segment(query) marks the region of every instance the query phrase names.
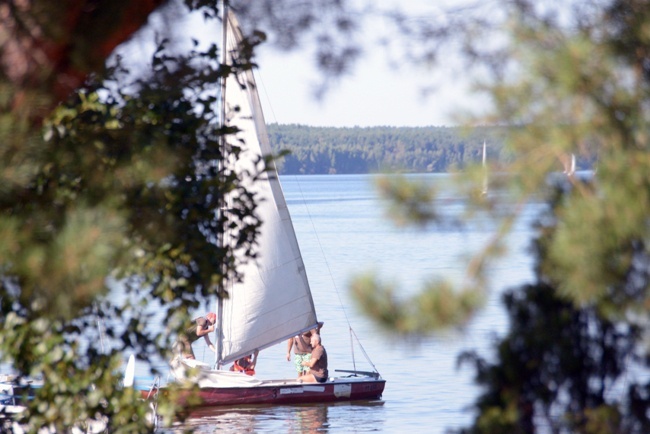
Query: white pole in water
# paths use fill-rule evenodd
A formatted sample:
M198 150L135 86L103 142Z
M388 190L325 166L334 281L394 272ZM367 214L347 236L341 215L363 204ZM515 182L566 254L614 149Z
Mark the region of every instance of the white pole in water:
M482 164L484 168L486 165L486 141L484 140L483 146L482 159Z
M486 157L486 142L484 139L483 148L482 159L483 175L484 177L483 182L483 186L482 195L486 195L488 191L488 178L487 174Z

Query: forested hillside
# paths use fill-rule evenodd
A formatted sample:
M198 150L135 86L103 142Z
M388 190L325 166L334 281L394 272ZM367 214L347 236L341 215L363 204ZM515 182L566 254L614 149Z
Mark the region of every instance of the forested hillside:
M268 127L270 139L274 152L285 150L291 151L278 165L281 174L335 174L368 173L384 171L421 172L445 172L454 168L461 168L470 162L481 162L483 141L487 141L487 155L490 160L504 161L507 157L502 154L502 144L500 131L496 128L477 128L470 132L450 127L390 127L386 126L368 127L316 127L293 124L288 125L270 124Z

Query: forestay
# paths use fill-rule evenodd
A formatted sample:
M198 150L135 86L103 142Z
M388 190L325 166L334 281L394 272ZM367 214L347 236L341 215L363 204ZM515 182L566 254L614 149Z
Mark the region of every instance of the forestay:
M260 180L253 181L249 173L256 173L260 158L272 154L259 99L252 71L245 71L235 75L231 74L226 81L225 102L225 120L227 125L234 126L241 130L233 140L241 143L244 149L235 163L235 169L249 191L256 192L257 214L262 221L261 232L258 236L256 250L259 257L239 269L243 275L243 282L232 282L227 288L230 297L223 301L221 318L222 336L222 351L218 360L224 364L248 354L257 349L263 349L316 326L317 319L304 265L288 210L275 169L268 170ZM227 65L237 64L238 44L243 40L237 19L229 12L227 20Z

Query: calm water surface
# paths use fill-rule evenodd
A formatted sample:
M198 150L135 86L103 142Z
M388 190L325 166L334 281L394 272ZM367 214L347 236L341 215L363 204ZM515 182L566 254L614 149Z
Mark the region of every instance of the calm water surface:
M531 279L531 258L527 251L531 233L529 222L540 210L540 205L529 204L508 241L510 253L491 267L489 274L491 290L487 305L464 330L447 332L413 343L388 334L357 312L348 295L347 287L352 275L370 271L395 284L406 294L417 291L423 281L432 277L461 281L469 255L478 251L493 234L490 224L478 218L463 230L432 228L425 231L397 228L384 218L384 206L378 198L369 175L285 176L281 179L306 266L319 319L325 322L322 332L323 344L327 348L330 369L352 369L354 365L350 352L349 325L353 329L377 370L387 382L382 401L328 405L290 406L277 407L259 406L202 411L185 424L167 432L190 428L200 433L233 432L421 432L442 433L448 428L465 427L471 420L471 404L479 391L472 383L472 372L468 367L456 369L457 356L462 350L477 349L482 355L489 355L489 343L508 326L500 300L503 290ZM260 353L257 371L260 378L287 378L296 375L292 364L286 361L286 344L281 344ZM437 203L446 212L458 212L462 207L462 200L450 193ZM443 185L449 181L447 175L421 175L426 181ZM355 350L356 369L370 368L361 351ZM213 356L200 345L195 350L197 357L210 361Z

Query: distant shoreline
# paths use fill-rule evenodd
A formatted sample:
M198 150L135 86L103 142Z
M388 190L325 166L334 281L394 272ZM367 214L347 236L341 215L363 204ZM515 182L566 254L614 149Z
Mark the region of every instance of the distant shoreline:
M387 126L365 127L315 127L297 124L281 124L273 123L268 125L269 136L272 148L276 154L286 150L290 153L278 161L279 174L364 174L388 172L421 173L444 173L478 163L482 158L482 146L485 140L488 144L487 156L489 160L497 160L502 153L502 138L505 132L503 128L491 127L479 127L470 131L459 127L399 127Z

